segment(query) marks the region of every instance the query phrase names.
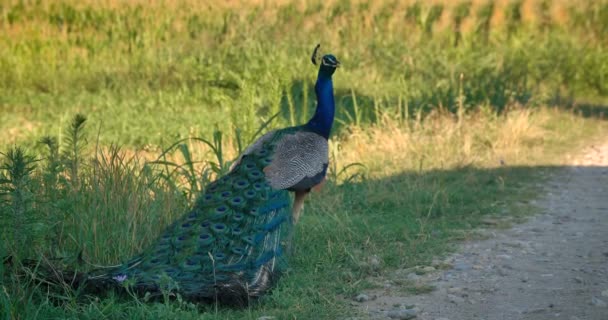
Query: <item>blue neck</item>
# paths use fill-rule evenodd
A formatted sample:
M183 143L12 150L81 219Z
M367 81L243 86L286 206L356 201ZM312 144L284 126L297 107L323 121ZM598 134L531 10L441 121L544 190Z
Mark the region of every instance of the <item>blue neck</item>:
M323 74L320 71L315 86L315 91L317 98L317 107L314 115L305 126L328 140L334 119L335 107L333 89L333 85L331 77Z

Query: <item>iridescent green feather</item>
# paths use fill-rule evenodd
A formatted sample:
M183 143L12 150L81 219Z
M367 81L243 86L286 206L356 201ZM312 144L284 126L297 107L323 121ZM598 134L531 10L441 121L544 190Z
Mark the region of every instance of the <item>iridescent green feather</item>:
M216 299L221 300L243 300L263 294L286 266L286 255L293 224L291 214L291 199L288 191L273 189L266 180L263 169L272 162L276 145L283 135L292 132L297 128L290 128L277 131L250 154L244 155L230 173L208 185L203 194L199 196L192 210L168 227L158 239L142 253L124 265L102 275L91 274L89 281L104 281L118 285L128 279L137 292L159 294L163 283L172 283L177 293L190 300Z

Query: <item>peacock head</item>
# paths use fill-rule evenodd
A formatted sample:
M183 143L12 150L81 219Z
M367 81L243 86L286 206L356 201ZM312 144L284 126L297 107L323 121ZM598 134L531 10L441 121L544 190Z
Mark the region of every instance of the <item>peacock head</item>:
M330 54L325 54L321 59L319 70L319 75L323 75L329 77L331 77L340 64L338 60L334 55ZM319 43L315 48L312 55L311 60L313 64L317 65L317 61L318 51L320 47Z

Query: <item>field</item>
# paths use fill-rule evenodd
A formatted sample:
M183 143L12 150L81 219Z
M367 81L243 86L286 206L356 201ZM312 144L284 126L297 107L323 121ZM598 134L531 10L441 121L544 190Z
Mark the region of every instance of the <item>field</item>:
M0 256L33 257L75 257L81 251L89 264L112 265L140 251L171 221L182 214L208 180L223 172L241 149L263 131L307 121L316 106L312 87L316 71L310 62L311 49L318 43L343 63L335 75L337 122L332 135L329 183L321 193L311 196L296 232L292 269L270 296L244 311L170 301L156 304L110 297L102 300L78 297L75 292L48 293L0 266L0 316L7 319L46 318L147 318L255 319L266 314L281 319L332 319L351 316L350 298L361 289L377 285L368 276L400 268L428 264L433 257L448 253L452 242L469 237L484 217L523 216L535 210L527 202L536 195L535 184L561 165L564 156L608 131L604 116L608 94L608 2L543 0L450 2L376 1L341 0L329 1L180 1L8 1L0 4Z

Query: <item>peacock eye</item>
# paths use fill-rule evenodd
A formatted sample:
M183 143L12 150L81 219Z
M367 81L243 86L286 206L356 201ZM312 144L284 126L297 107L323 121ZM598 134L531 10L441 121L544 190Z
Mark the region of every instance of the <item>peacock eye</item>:
M241 197L236 197L232 199L231 202L234 205L239 205L243 203L244 201L245 200Z
M241 255L244 253L244 249L239 247L234 247L233 249L232 247L232 252L236 254Z

